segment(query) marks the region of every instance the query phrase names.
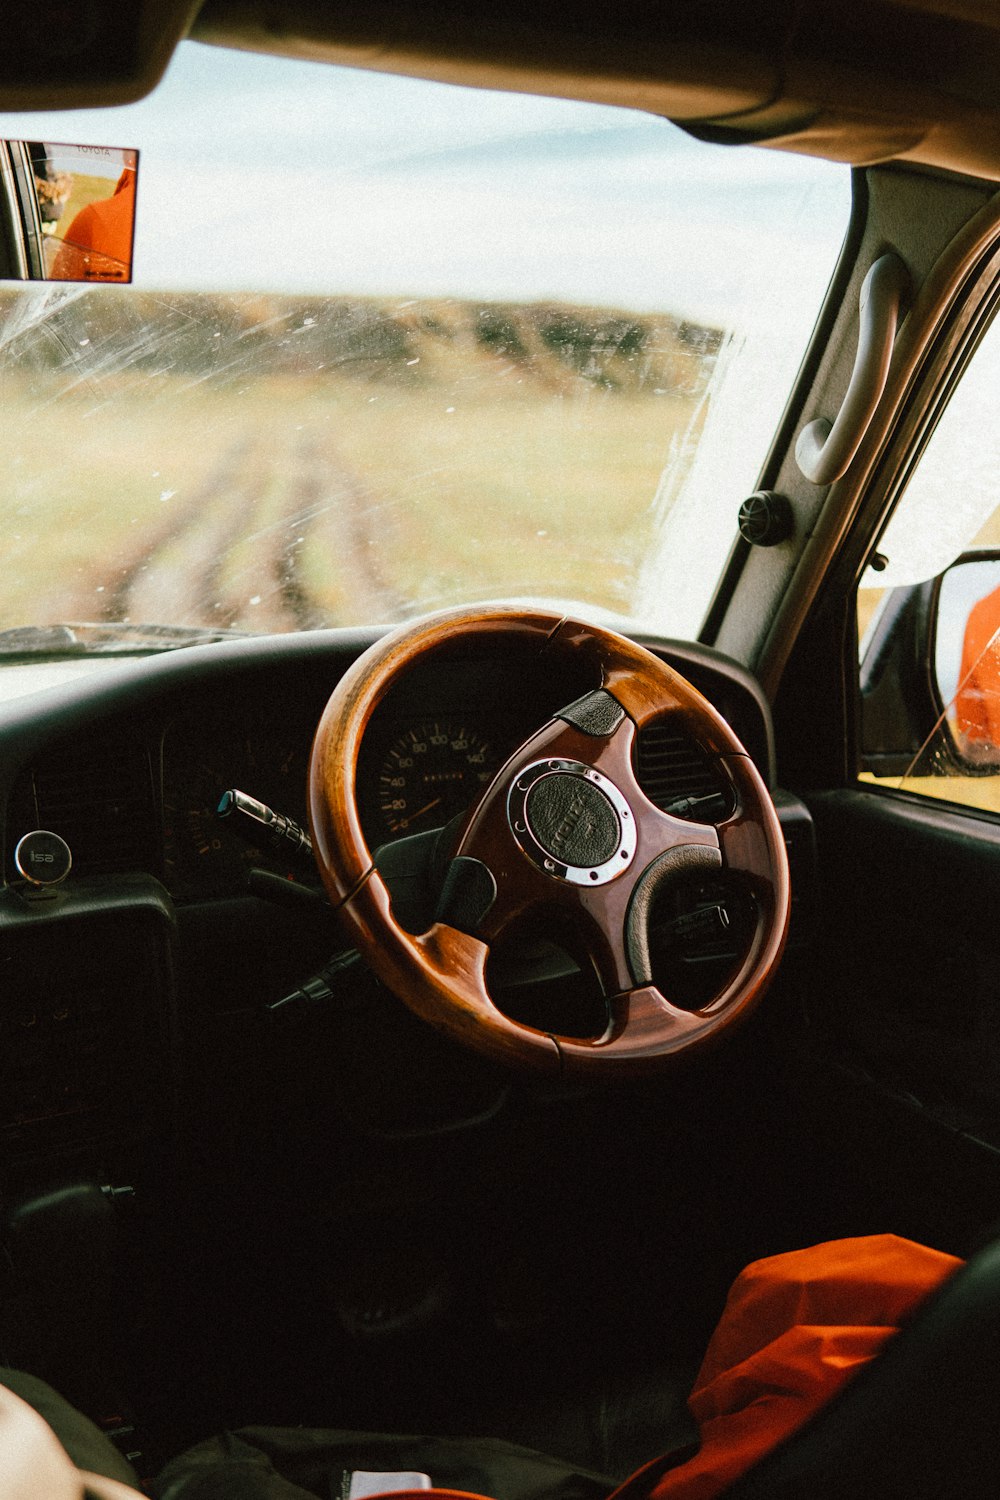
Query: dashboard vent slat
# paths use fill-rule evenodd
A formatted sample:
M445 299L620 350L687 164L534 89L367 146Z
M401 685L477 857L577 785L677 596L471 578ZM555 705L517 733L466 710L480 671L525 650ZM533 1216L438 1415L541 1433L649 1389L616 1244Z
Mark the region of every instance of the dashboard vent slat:
M31 828L41 827L61 835L72 851L75 874L104 874L159 870L157 823L150 762L146 749L116 739L88 742L83 749L75 745L47 753L21 775L10 802L17 811L18 824L9 828L8 866L17 840Z
M636 740L636 775L643 792L656 806L665 811L676 810L676 804L689 799L712 799L686 815L705 821L719 821L733 810L733 795L726 777L712 760L683 728L669 720L661 720L643 728Z

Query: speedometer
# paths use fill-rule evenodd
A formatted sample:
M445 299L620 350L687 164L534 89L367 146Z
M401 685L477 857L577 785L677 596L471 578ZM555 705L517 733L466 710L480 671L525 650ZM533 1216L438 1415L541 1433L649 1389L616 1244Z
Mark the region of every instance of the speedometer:
M384 826L389 833L402 836L440 826L469 806L494 775L501 759L485 737L458 717L428 718L406 728L392 743L381 764L378 777L377 796Z

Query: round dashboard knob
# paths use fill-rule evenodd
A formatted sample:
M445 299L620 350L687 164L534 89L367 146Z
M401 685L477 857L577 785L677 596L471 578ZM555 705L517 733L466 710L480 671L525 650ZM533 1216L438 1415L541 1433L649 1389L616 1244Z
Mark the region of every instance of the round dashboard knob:
M22 876L31 884L40 887L56 885L66 878L72 866L72 855L68 844L57 834L44 830L35 830L23 836L16 845L14 853L15 865Z
M760 547L769 547L779 544L792 535L794 528L794 514L790 501L782 494L767 490L762 490L750 495L741 505L738 516L738 528L743 539L752 545Z

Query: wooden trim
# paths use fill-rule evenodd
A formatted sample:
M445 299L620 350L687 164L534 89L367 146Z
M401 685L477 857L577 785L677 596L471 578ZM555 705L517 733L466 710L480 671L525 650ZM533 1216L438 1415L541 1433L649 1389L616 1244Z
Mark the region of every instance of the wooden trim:
M759 999L782 954L790 904L787 858L780 827L764 782L726 722L685 679L642 647L612 632L546 611L493 608L453 610L402 628L371 647L345 674L330 698L315 737L309 776L310 821L317 860L330 898L341 911L353 940L379 978L424 1020L497 1061L535 1070L640 1072L661 1066L692 1046L700 1046L743 1016ZM502 890L475 937L438 922L420 936L400 928L362 832L357 805L357 771L363 737L375 710L402 677L432 657L472 642L523 643L592 657L596 674L629 716L608 735L595 736L557 718L537 732L509 759L470 816L458 840L457 853L480 861L502 877ZM755 934L737 970L711 1005L696 1013L680 1012L652 987L634 988L623 941L629 898L644 870L671 840L679 846L711 843L752 891L756 910ZM626 797L638 824L635 866L595 887L562 883L532 864L519 847L506 815L507 788L521 768L549 756L579 762L610 776ZM496 1008L486 988L487 945L526 910L562 906L579 920L584 945L610 997L610 1020L604 1036L587 1041L552 1036L509 1019ZM722 826L686 824L652 807L635 782L631 754L636 728L666 713L679 715L698 742L724 765L737 792L737 812Z

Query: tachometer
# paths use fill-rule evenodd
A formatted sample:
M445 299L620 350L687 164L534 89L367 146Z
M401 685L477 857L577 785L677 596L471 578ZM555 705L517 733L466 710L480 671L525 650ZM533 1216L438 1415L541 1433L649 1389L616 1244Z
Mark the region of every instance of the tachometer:
M501 759L483 735L457 717L443 716L425 719L407 728L390 746L378 770L377 799L385 829L393 835L402 836L440 826L468 806L493 777Z

